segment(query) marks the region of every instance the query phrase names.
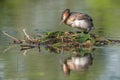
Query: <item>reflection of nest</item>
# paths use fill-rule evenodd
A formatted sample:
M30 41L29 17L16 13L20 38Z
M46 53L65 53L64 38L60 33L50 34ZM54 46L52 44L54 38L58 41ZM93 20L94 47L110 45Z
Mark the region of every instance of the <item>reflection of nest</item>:
M66 75L70 74L70 71L73 71L71 70L76 71L83 71L88 69L91 64L92 66L93 58L92 54L89 53L87 54L82 55L78 54L78 55L67 58L62 65L62 68L65 75L66 73Z

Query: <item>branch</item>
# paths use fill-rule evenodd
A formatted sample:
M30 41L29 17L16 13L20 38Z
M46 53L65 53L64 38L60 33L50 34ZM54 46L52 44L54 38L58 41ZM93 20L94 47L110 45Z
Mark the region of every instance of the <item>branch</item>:
M23 43L24 41L25 40L20 40L10 35L3 31L2 32L3 34L9 37L14 40L14 43L19 44Z
M3 34L7 36L16 41L20 41L18 39L10 35L3 31L2 32Z
M32 40L28 34L27 34L25 29L23 29L23 33L24 33L26 38L31 41L32 41Z

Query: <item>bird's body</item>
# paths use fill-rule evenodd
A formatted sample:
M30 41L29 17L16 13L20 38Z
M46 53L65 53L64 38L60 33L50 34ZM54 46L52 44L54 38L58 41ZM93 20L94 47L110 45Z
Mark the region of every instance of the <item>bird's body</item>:
M71 12L69 11L71 10L67 9L63 11L61 18L62 21L61 22L66 24L72 27L78 28L79 29L83 31L88 33L93 27L93 23L92 18L88 15L83 13L75 12Z

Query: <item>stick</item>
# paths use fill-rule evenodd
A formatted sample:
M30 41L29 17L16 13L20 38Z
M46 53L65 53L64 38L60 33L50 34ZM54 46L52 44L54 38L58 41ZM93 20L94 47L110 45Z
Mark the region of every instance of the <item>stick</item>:
M20 41L18 39L10 35L3 31L2 32L3 34L11 38L16 41Z
M28 40L32 41L32 40L28 34L27 34L25 29L23 29L23 31L25 35Z

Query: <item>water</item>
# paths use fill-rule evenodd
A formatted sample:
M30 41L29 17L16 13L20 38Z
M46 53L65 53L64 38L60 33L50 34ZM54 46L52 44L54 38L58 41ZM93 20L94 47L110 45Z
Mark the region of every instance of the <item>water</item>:
M67 8L71 9L73 11L88 13L93 18L95 27L95 31L92 31L95 33L103 37L113 39L120 39L119 27L120 23L119 24L120 19L119 16L120 8L119 10L120 4L119 6L120 1L118 0L103 0L99 1L95 0L75 0L77 1L71 0L67 1L63 0L52 0L48 1L42 0L9 0L1 0L0 2L0 80L120 80L120 48L119 44L117 45L111 45L98 48L95 49L95 51L91 52L93 56L93 64L89 66L88 70L82 71L71 71L69 76L67 76L63 73L61 65L61 59L63 60L69 58L67 57L72 57L72 52L63 52L63 54L57 54L53 52L51 52L47 50L43 47L40 53L38 49L32 49L27 52L25 56L21 50L20 52L20 47L17 45L13 45L11 39L5 36L1 33L1 31L6 31L10 34L20 39L23 38L23 34L22 29L24 28L26 29L28 33L35 34L39 33L43 34L44 32L51 31L72 31L73 29L63 24L63 25L59 26L60 19L62 11Z

